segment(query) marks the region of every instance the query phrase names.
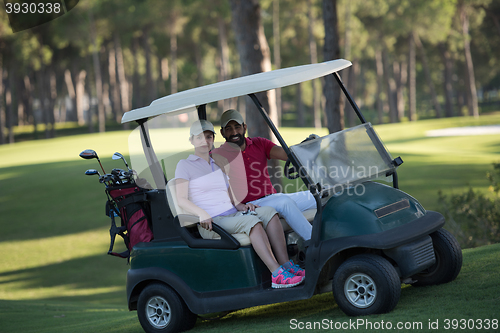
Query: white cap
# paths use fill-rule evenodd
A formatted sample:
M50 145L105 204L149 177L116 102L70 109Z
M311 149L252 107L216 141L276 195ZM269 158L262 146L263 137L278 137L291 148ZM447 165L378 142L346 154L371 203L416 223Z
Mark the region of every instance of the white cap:
M197 121L193 123L190 129L190 136L191 136L197 135L205 131L210 131L214 133L215 134L214 126L211 122L202 119Z

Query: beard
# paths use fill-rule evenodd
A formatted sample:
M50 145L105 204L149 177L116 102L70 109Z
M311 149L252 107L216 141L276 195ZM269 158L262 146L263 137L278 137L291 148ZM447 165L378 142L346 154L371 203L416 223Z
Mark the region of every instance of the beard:
M241 147L245 142L245 138L244 135L238 134L228 137L225 137L226 141L226 142L235 144ZM236 141L233 139L237 138L237 140Z

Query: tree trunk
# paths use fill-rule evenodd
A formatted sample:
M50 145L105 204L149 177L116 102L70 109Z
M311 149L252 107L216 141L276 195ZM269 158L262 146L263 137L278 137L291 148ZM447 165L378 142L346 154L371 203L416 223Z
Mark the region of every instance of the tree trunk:
M408 89L409 111L409 120L412 121L416 120L416 67L415 62L416 58L415 51L415 42L411 33L408 38L409 42L408 69Z
M344 45L344 59L351 60L351 6L351 2L347 1L345 4L345 22ZM344 110L345 121L350 127L353 122L354 111L347 98L345 99ZM353 70L353 66L352 66L345 69L341 72L344 85L348 88L350 93L352 93L349 88L350 86L350 81L351 73Z
M280 29L279 8L279 0L273 0L273 37L274 43L273 47L274 49L274 64L276 70L281 68ZM276 101L276 109L278 121L277 126L281 126L282 114L281 88L275 89ZM314 85L313 90L314 92Z
M399 122L403 119L405 115L405 106L406 104L404 98L404 88L406 87L408 79L408 71L407 73L408 68L407 64L403 61L399 63L397 62L393 63L397 65L399 74L396 78L396 91L397 109Z
M117 115L117 120L119 123L124 112L130 111L130 102L129 85L125 73L125 67L123 57L123 53L120 38L117 32L114 35L114 44L116 56L116 62L118 78L118 82L120 89L120 96L121 106L118 110Z
M357 86L356 82L359 75L360 69L359 63L357 59L353 59L352 62L352 66L349 72L348 87L348 89L350 93L353 97L358 95L357 94ZM355 122L357 116L356 116L355 112L350 105L348 103L351 114L351 116L349 117L349 121L348 126L351 127L355 126L356 120Z
M308 0L308 29L309 41L310 61L312 65L318 62L317 51L317 44L313 33L313 29L315 21L312 11L312 0ZM314 127L318 129L321 128L321 105L320 96L318 96L318 92L317 85L319 81L318 79L311 80L312 89L312 93L313 115Z
M325 110L327 121L327 127L330 133L340 131L344 129L344 113L342 99L340 93L340 88L332 74L325 77L324 92L326 101L325 104ZM325 32L324 53L324 60L327 61L340 58L340 53L338 27L337 4L337 0L323 0L323 16Z
M71 73L69 69L65 69L64 76L66 88L71 105L71 109L73 113L76 113L76 95L75 88L73 82ZM77 117L73 118L69 118L72 120L77 120Z
M232 26L235 33L238 51L240 56L241 72L242 76L263 72L271 70L271 63L270 50L264 32L263 25L261 19L259 0L230 0L232 19ZM246 120L249 136L258 136L266 138L271 138L271 132L263 118L258 113L255 106L249 98L246 98ZM276 108L276 101L275 90L255 94L268 114L271 120L277 126L278 118ZM278 164L278 160L271 160L269 164L271 167L270 171L271 181L277 190L281 188L281 178L275 176Z
M3 97L4 95L5 88L3 80L3 71L4 73L3 64L3 56L4 55L0 54L0 145L3 145L5 142L4 128L5 120L5 101Z
M375 52L376 67L377 79L377 83L376 104L378 119L378 123L381 124L385 121L383 119L384 113L384 102L382 98L384 77L384 69L382 59L382 52L378 48Z
M31 83L32 80L30 79L31 73L24 76L24 88L25 94L26 94L24 99L25 101L25 110L29 120L27 121L33 125L33 136L35 140L38 139L37 126L37 120L34 112L33 105L34 88L32 84Z
M50 138L55 138L55 106L57 98L57 86L55 70L53 63L49 67L47 72L49 84L47 86L47 93L48 105L47 110L48 114L48 118L50 125L50 129L49 134Z
M469 22L469 18L466 9L465 5L462 5L460 9L460 17L462 25L462 33L464 41L464 45L465 61L466 67L465 69L466 75L465 75L467 90L469 116L479 117L477 96L473 64L470 47Z
M229 57L229 49L227 36L226 25L223 18L220 14L218 17L218 23L219 29L218 33L219 41L219 54L220 52L219 60L219 81L223 81L228 80L231 76L230 64ZM231 102L230 100L225 100L221 101L218 101L220 110L224 111L230 108Z
M302 96L302 83L300 83L296 85L296 98L297 98L296 102L297 108L296 112L297 116L296 121L296 126L299 127L304 127L306 126L305 122L304 107Z
M131 49L133 60L133 65L132 90L132 108L134 109L145 106L142 101L142 98L140 82L139 66L138 55L138 43L137 39L133 39Z
M120 100L120 94L117 77L117 65L115 47L111 42L108 46L108 64L109 86L110 96L112 107L112 114L114 119L119 121L119 115L122 115Z
M95 82L97 103L98 115L98 120L99 132L105 132L105 113L102 94L103 88L102 82L101 69L99 57L99 51L97 47L96 38L95 24L93 18L92 12L93 11L89 10L89 15L90 33L92 42L93 50L92 54L94 71L95 77Z
M151 49L149 41L150 32L150 26L143 28L143 35L141 36L143 49L144 49L145 63L146 86L145 87L146 94L145 95L145 105L149 105L151 102L157 98L157 95L153 80L151 67L152 65L152 56Z
M200 87L204 85L204 79L203 72L204 74L203 61L203 56L200 47L202 46L198 45L194 47L194 51L197 69L197 83Z
M176 14L172 11L170 26L170 57L171 55L170 63L171 67L170 70L170 74L171 94L175 94L178 90L177 63L177 41L176 18Z
M439 48L443 62L444 68L443 79L445 98L445 116L450 117L454 116L453 103L453 83L452 85L453 79L453 66L450 53L445 43L439 43Z
M434 106L436 113L436 118L441 118L442 112L439 102L438 103L435 87L433 83L429 68L429 66L427 57L426 52L417 33L413 32L414 41L417 48L421 51L422 63L425 74L427 80L427 84L429 88L431 94L432 102Z
M82 126L85 124L84 113L84 109L85 87L85 81L87 73L85 70L80 70L79 74L77 79L75 93L76 91L76 103L78 122L79 125Z
M236 37L238 51L240 56L241 72L242 76L263 72L271 70L270 51L265 36L260 14L260 6L258 0L230 0L232 16L232 24ZM246 120L248 127L249 135L270 138L270 131L263 118L257 115L253 102L247 98L246 109L247 115ZM265 109L269 114L269 116L275 123L277 119L274 90L256 94Z
M13 129L14 121L14 111L16 103L14 82L15 74L15 66L12 61L7 72L7 77L5 89L6 111L5 124L7 131L7 142L11 144L14 143L14 133Z
M18 126L22 126L27 125L27 117L25 105L25 96L24 83L21 75L17 74L16 77L15 83L15 87L17 94L17 124Z
M396 91L396 86L394 78L389 69L389 58L387 50L384 45L384 49L382 51L382 61L384 68L385 79L385 83L389 108L389 115L390 123L394 123L398 121L397 114L398 116L397 109L397 104L395 99Z

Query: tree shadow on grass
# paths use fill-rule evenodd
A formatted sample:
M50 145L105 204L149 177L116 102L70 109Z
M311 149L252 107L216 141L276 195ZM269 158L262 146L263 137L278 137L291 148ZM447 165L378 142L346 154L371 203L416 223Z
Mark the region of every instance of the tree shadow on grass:
M82 160L0 168L0 216L2 216L2 233L0 233L0 242L5 241L27 240L65 235L84 232L110 226L110 219L105 214L105 204L107 200L104 184L98 183L98 176L85 176L85 170L91 168L99 168L98 163ZM122 167L116 161L108 162L102 161L104 167L108 172L114 167Z
M129 267L126 260L103 255L90 256L32 268L16 270L0 273L0 287L5 294L10 292L24 296L34 293L34 298L48 299L52 300L67 299L68 295L82 301L103 301L100 291L93 292L92 289L105 291L109 289L114 299L120 298L125 302L126 273Z

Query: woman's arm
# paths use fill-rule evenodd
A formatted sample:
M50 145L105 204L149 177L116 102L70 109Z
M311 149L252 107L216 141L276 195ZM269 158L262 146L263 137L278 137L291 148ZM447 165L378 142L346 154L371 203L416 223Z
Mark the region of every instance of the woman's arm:
M238 211L246 211L248 210L253 211L260 206L250 203L244 204L236 201L236 199L232 191L230 185L228 189L228 190L231 201Z
M192 214L199 216L201 225L204 229L208 230L212 230L212 223L213 221L211 216L204 210L196 205L188 199L189 181L184 179L177 179L175 184L176 188L177 200L179 206L183 209Z

